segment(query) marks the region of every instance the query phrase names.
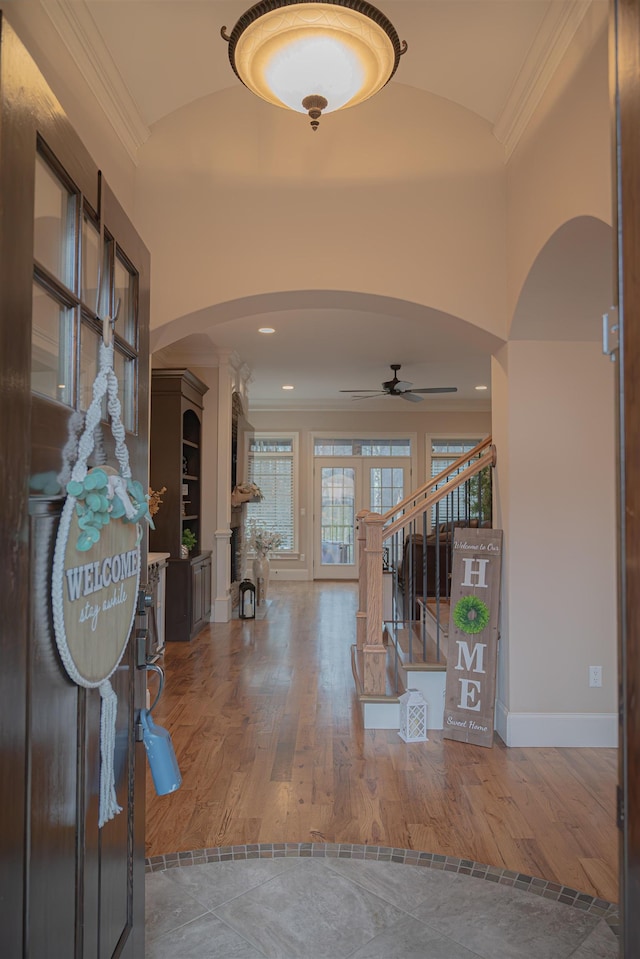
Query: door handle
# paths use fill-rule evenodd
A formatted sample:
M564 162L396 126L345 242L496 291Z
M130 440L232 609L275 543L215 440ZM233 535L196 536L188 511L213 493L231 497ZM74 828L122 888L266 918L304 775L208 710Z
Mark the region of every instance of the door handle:
M610 313L617 315L617 307L613 306L609 312L603 314L602 319L603 327L602 332L603 354L608 355L613 363L616 361L616 356L619 346L619 322L610 323Z
M154 663L146 663L139 668L149 671L153 671L157 673L159 677L159 687L157 693L153 702L150 706L148 712L151 713L157 704L163 692L165 681L165 675L163 669L158 665Z

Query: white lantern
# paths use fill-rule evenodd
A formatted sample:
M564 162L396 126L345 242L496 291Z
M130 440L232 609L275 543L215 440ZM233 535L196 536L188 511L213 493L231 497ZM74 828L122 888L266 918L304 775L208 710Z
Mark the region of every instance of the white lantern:
M419 689L409 689L399 698L400 710L400 723L399 736L407 743L427 741L427 704Z

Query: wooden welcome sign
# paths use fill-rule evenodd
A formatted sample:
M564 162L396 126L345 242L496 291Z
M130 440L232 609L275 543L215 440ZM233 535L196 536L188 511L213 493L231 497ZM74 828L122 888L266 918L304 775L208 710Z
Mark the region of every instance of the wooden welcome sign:
M444 718L444 738L491 747L493 742L502 547L502 530L458 528L454 530L448 649Z
M97 686L111 675L120 662L130 634L136 610L140 571L139 526L120 519L113 520L101 528L99 537L89 550L79 551L77 545L84 531L73 502L70 497L65 505L66 523L61 522L57 547L63 562L54 564L53 583L54 616L59 650L65 667L75 682L88 686ZM101 472L112 476L116 470L103 466Z
M140 571L140 549L137 541L138 531L136 526L115 521L103 530L100 540L87 554L79 554L76 549L77 521L74 516L66 549L64 564L63 607L68 649L78 673L89 683L96 684L110 676L119 663L130 633L135 612Z

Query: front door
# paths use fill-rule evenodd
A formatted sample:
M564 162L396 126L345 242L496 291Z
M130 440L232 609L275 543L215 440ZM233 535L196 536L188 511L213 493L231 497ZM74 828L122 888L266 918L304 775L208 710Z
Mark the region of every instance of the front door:
M0 874L1 955L77 959L141 958L144 953L144 748L134 734L136 711L144 701L144 674L137 669L132 636L110 681L117 696L114 764L116 795L122 812L99 828L100 746L100 693L73 683L62 664L52 626L52 559L69 470L76 457L75 442L91 399L102 329L98 315L121 305L115 329L115 370L132 475L147 488L149 257L129 221L10 26L0 18L0 429L3 439L3 494L0 498L2 584L0 588L0 722L3 868ZM104 422L96 430L97 448L88 461L118 467L111 433ZM143 539L142 570L147 569Z
M619 420L620 630L620 762L619 809L621 876L620 900L622 915L623 954L626 959L637 957L640 939L640 604L640 404L637 397L640 372L640 193L640 25L637 0L614 0L611 7L612 100L615 110L616 152L614 209L614 224L617 240L617 298L620 348L616 352L618 374Z
M315 463L314 523L315 533L314 579L354 579L358 577L356 522L357 513L364 508L382 515L403 499L408 487L409 459L404 457L382 458L373 457L359 458L317 457Z

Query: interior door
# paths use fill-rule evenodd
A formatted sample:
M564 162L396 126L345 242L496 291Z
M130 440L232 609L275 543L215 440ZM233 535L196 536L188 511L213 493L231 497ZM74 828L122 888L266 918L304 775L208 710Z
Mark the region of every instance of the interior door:
M99 272L105 281L104 307L112 310L116 297L122 304L115 332L115 363L132 474L147 487L149 255L11 27L0 17L0 420L3 436L4 492L1 498L0 584L0 721L3 869L0 873L0 923L3 955L92 959L120 956L135 959L144 955L144 748L134 735L136 710L144 703L144 673L137 670L132 636L111 682L117 696L115 786L122 813L98 828L100 692L74 685L63 668L54 637L51 608L52 557L64 498L63 478L83 410L89 406L102 328L96 313ZM101 427L103 461L117 467L110 432Z
M620 774L618 798L620 837L620 897L623 947L621 954L627 959L637 956L640 939L640 711L637 706L640 693L640 510L640 413L638 386L640 379L640 275L638 268L640 253L640 38L640 21L637 0L614 0L611 7L611 58L612 100L615 112L613 128L616 132L615 153L614 234L618 240L616 270L618 315L611 323L618 323L619 349L614 351L617 358L619 414L619 595L620 627L619 645L620 725Z
M358 575L356 520L357 513L363 509L384 514L405 496L409 474L409 459L390 457L318 457L315 462L314 521L315 554L314 559L314 579L356 579Z

